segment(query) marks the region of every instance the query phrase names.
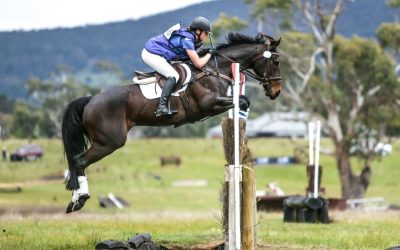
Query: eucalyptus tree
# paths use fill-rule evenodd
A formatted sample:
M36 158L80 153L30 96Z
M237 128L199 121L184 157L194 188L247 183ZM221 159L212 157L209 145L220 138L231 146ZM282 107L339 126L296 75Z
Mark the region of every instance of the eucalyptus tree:
M70 72L68 67L64 66L60 66L58 70L50 76L48 80L42 80L35 77L30 78L27 82L27 88L32 98L38 103L42 110L55 126L57 135L60 137L62 116L65 109L70 102L78 97L86 95L91 95L97 93L99 89L85 85L76 80L74 76Z
M388 5L396 11L394 17L395 18L394 22L388 23L384 23L380 25L376 32L381 45L385 48L387 52L393 56L397 62L396 72L400 77L400 0L387 0Z
M250 13L251 19L256 20L257 24L257 29L259 32L263 32L266 30L263 24L267 23L270 30L275 33L282 29L286 30L291 28L291 22L290 22L292 15L292 0L244 0L244 2L250 6Z
M343 198L356 198L363 197L368 187L370 181L372 160L379 156L375 146L384 137L386 124L395 117L398 107L397 101L400 96L398 83L395 74L393 61L374 40L370 40L358 37L347 39L336 35L336 26L346 1L342 0L331 1L307 0L298 1L292 0L290 9L296 11L296 23L301 22L309 31L304 33L293 31L282 33L281 58L285 89L282 93L282 101L288 109L306 111L313 117L320 119L326 132L334 146L333 154L335 158L341 184L341 193ZM267 7L281 1L265 0L244 0L253 6L265 6L264 10L259 8L256 13L259 19L268 12ZM360 156L364 161L360 172L354 170L351 159L352 155ZM289 10L286 4L283 9Z
M319 1L297 1L297 8L302 12L304 19L310 30L310 37L303 34L299 40L292 39L291 43L282 43L288 46L286 60L289 66L288 78L285 84L287 91L283 93L288 103L297 108L308 112L321 120L334 146L334 154L341 184L342 198L354 198L363 197L369 184L371 176L371 161L380 155L376 150L377 143L384 137L386 123L393 119L397 109L396 100L400 97L392 60L380 47L375 41L356 37L346 39L336 35L336 24L343 9L344 1L338 0L331 5L323 4ZM354 172L350 158L353 153L365 160L360 173Z
M240 30L246 28L249 24L245 21L239 18L234 16L235 17L228 16L224 13L221 13L219 17L212 25L212 29L213 35L217 38L220 36L227 30L233 31L234 30Z

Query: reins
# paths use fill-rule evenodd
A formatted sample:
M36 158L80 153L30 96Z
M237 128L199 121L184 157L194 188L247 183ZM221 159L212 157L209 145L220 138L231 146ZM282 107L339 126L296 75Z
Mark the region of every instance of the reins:
M195 82L201 78L205 76L209 76L211 75L223 78L223 79L228 80L231 85L233 83L233 79L230 77L224 74L219 73L218 71L216 72L210 69L203 69L202 72L191 78L190 82Z
M209 69L205 68L207 69L202 70L202 72L193 77L190 82L194 82L205 76L213 75L219 78L222 78L229 81L231 85L233 83L233 79L230 77L226 75L220 73L219 70L218 63L216 57L218 56L223 58L227 60L232 63L237 63L234 60L220 53L214 48L213 43L211 38L210 36L211 49L215 50L215 54L213 55L216 69L216 71ZM248 69L244 68L240 63L240 72L241 72L246 75L246 76L251 77L258 81L262 86L266 86L270 89L270 81L274 81L283 79L280 76L276 77L267 77L267 66L266 64L263 76L262 78ZM274 55L275 56L279 57L279 54L276 52L272 52L266 51L270 53L270 56ZM264 59L266 60L266 61L270 59L270 57Z

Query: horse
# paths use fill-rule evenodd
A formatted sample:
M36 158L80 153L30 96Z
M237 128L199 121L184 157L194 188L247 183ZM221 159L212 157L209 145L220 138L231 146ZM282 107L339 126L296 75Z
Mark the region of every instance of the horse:
M158 104L158 99L149 99L145 98L138 84L119 86L92 96L81 97L71 102L66 108L62 122L62 140L69 169L69 174L66 180L66 189L73 191L71 201L67 207L66 213L77 211L82 208L90 197L85 169L90 165L109 155L126 143L128 131L135 126L179 126L187 123L191 123L214 116L233 108L233 97L228 92L229 87L233 84L231 66L233 62L240 63L240 71L245 74L257 80L262 86L266 96L273 100L280 95L282 78L280 75L278 47L280 43L280 38L277 40L270 36L260 33L253 37L237 33L227 33L227 43L216 45L214 56L201 70L189 64L190 72L192 76L186 88L176 96L171 96L168 104L179 112L171 116L156 117L154 113ZM241 107L248 108L249 102L247 97L241 96ZM204 49L199 52L199 56L203 55L209 51Z

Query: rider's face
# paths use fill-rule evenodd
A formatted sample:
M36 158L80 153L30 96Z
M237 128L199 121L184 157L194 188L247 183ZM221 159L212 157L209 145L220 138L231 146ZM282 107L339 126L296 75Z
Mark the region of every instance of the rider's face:
M200 38L202 42L205 41L208 36L208 33L204 31L203 31L200 37Z
M208 33L204 31L199 30L200 34L199 37L201 41L201 42L205 41L208 36Z

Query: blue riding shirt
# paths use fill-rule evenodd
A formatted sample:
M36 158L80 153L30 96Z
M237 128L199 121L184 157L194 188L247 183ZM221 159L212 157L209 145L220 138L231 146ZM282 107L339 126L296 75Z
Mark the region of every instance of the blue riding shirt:
M173 32L169 40L162 34L152 38L147 41L145 45L145 49L149 52L163 57L168 61L179 59L180 60L188 59L188 56L186 52L186 49L192 50L196 50L195 43L195 33L191 32L184 28L181 28Z

